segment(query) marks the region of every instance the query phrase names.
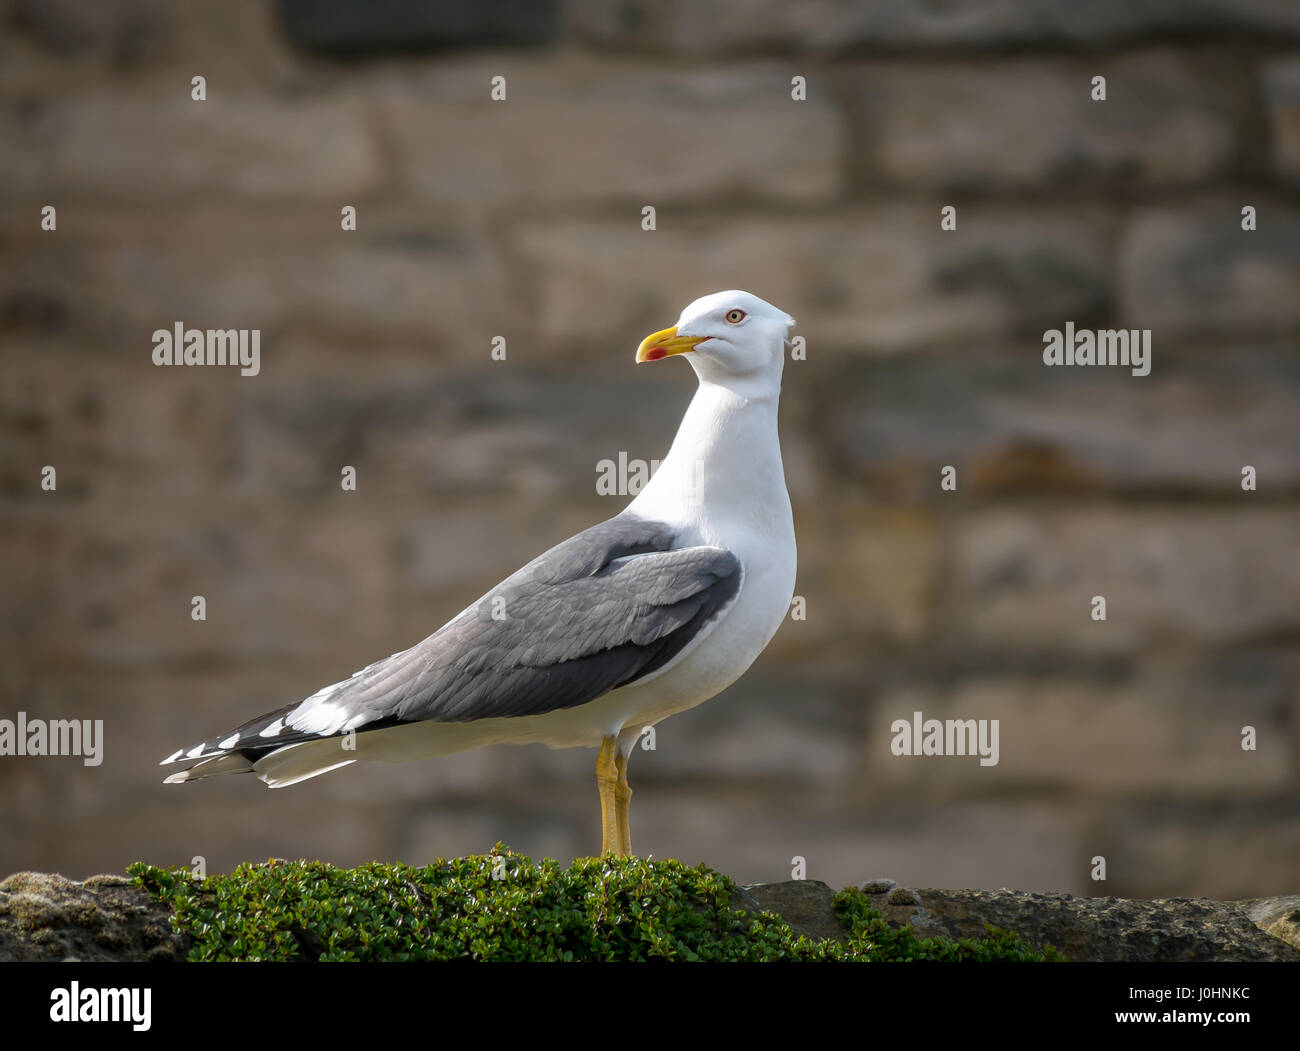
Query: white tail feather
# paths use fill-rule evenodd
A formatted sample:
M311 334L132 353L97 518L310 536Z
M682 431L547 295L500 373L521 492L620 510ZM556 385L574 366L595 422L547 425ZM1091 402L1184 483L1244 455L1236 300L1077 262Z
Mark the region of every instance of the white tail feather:
M233 752L208 758L190 768L170 775L164 779L164 783L182 783L207 777L247 772L253 769L253 764L243 755Z
M279 788L288 786L355 762L355 758L340 759L340 738L332 738L319 741L300 742L272 752L258 760L251 768L268 787Z

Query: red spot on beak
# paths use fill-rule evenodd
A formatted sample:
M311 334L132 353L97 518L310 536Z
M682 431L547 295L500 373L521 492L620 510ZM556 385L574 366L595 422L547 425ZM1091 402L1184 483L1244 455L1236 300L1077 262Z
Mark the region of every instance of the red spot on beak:
M655 345L648 349L645 354L645 359L651 361L660 359L667 355L667 349L661 345Z

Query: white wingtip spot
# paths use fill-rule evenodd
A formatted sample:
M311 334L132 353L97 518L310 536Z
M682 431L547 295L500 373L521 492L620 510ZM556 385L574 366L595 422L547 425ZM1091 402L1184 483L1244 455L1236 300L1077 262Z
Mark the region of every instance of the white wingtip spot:
M204 745L200 743L185 753L186 757L191 759L200 757L204 750Z
M184 749L179 749L169 757L158 764L161 765L167 765L176 761L184 754Z
M346 720L346 712L340 704L326 701L317 704L296 716L294 728L303 733L313 733L325 736L338 732Z
M172 784L183 783L190 779L189 771L183 771L170 775L164 779L164 784Z
M275 736L282 732L284 725L284 720L282 716L269 725L260 732L259 736L264 738Z
M225 750L231 749L240 738L240 733L235 733L218 744L218 749Z

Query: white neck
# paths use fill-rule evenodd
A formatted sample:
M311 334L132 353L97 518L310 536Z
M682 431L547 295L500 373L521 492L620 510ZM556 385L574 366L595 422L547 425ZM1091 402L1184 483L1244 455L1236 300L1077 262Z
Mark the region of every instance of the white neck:
M719 542L719 530L740 521L765 529L792 529L790 506L784 478L777 423L779 388L760 397L747 397L703 378L686 413L666 459L626 510L631 513L678 525L694 527L694 542Z

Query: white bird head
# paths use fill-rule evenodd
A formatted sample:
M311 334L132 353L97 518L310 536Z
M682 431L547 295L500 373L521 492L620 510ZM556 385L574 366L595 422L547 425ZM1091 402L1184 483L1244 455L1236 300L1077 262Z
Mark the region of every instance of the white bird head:
M694 301L683 310L676 325L652 334L641 343L636 356L636 362L654 361L673 355L685 354L701 380L717 384L747 395L779 391L787 331L796 319L745 290L729 290L708 295Z

